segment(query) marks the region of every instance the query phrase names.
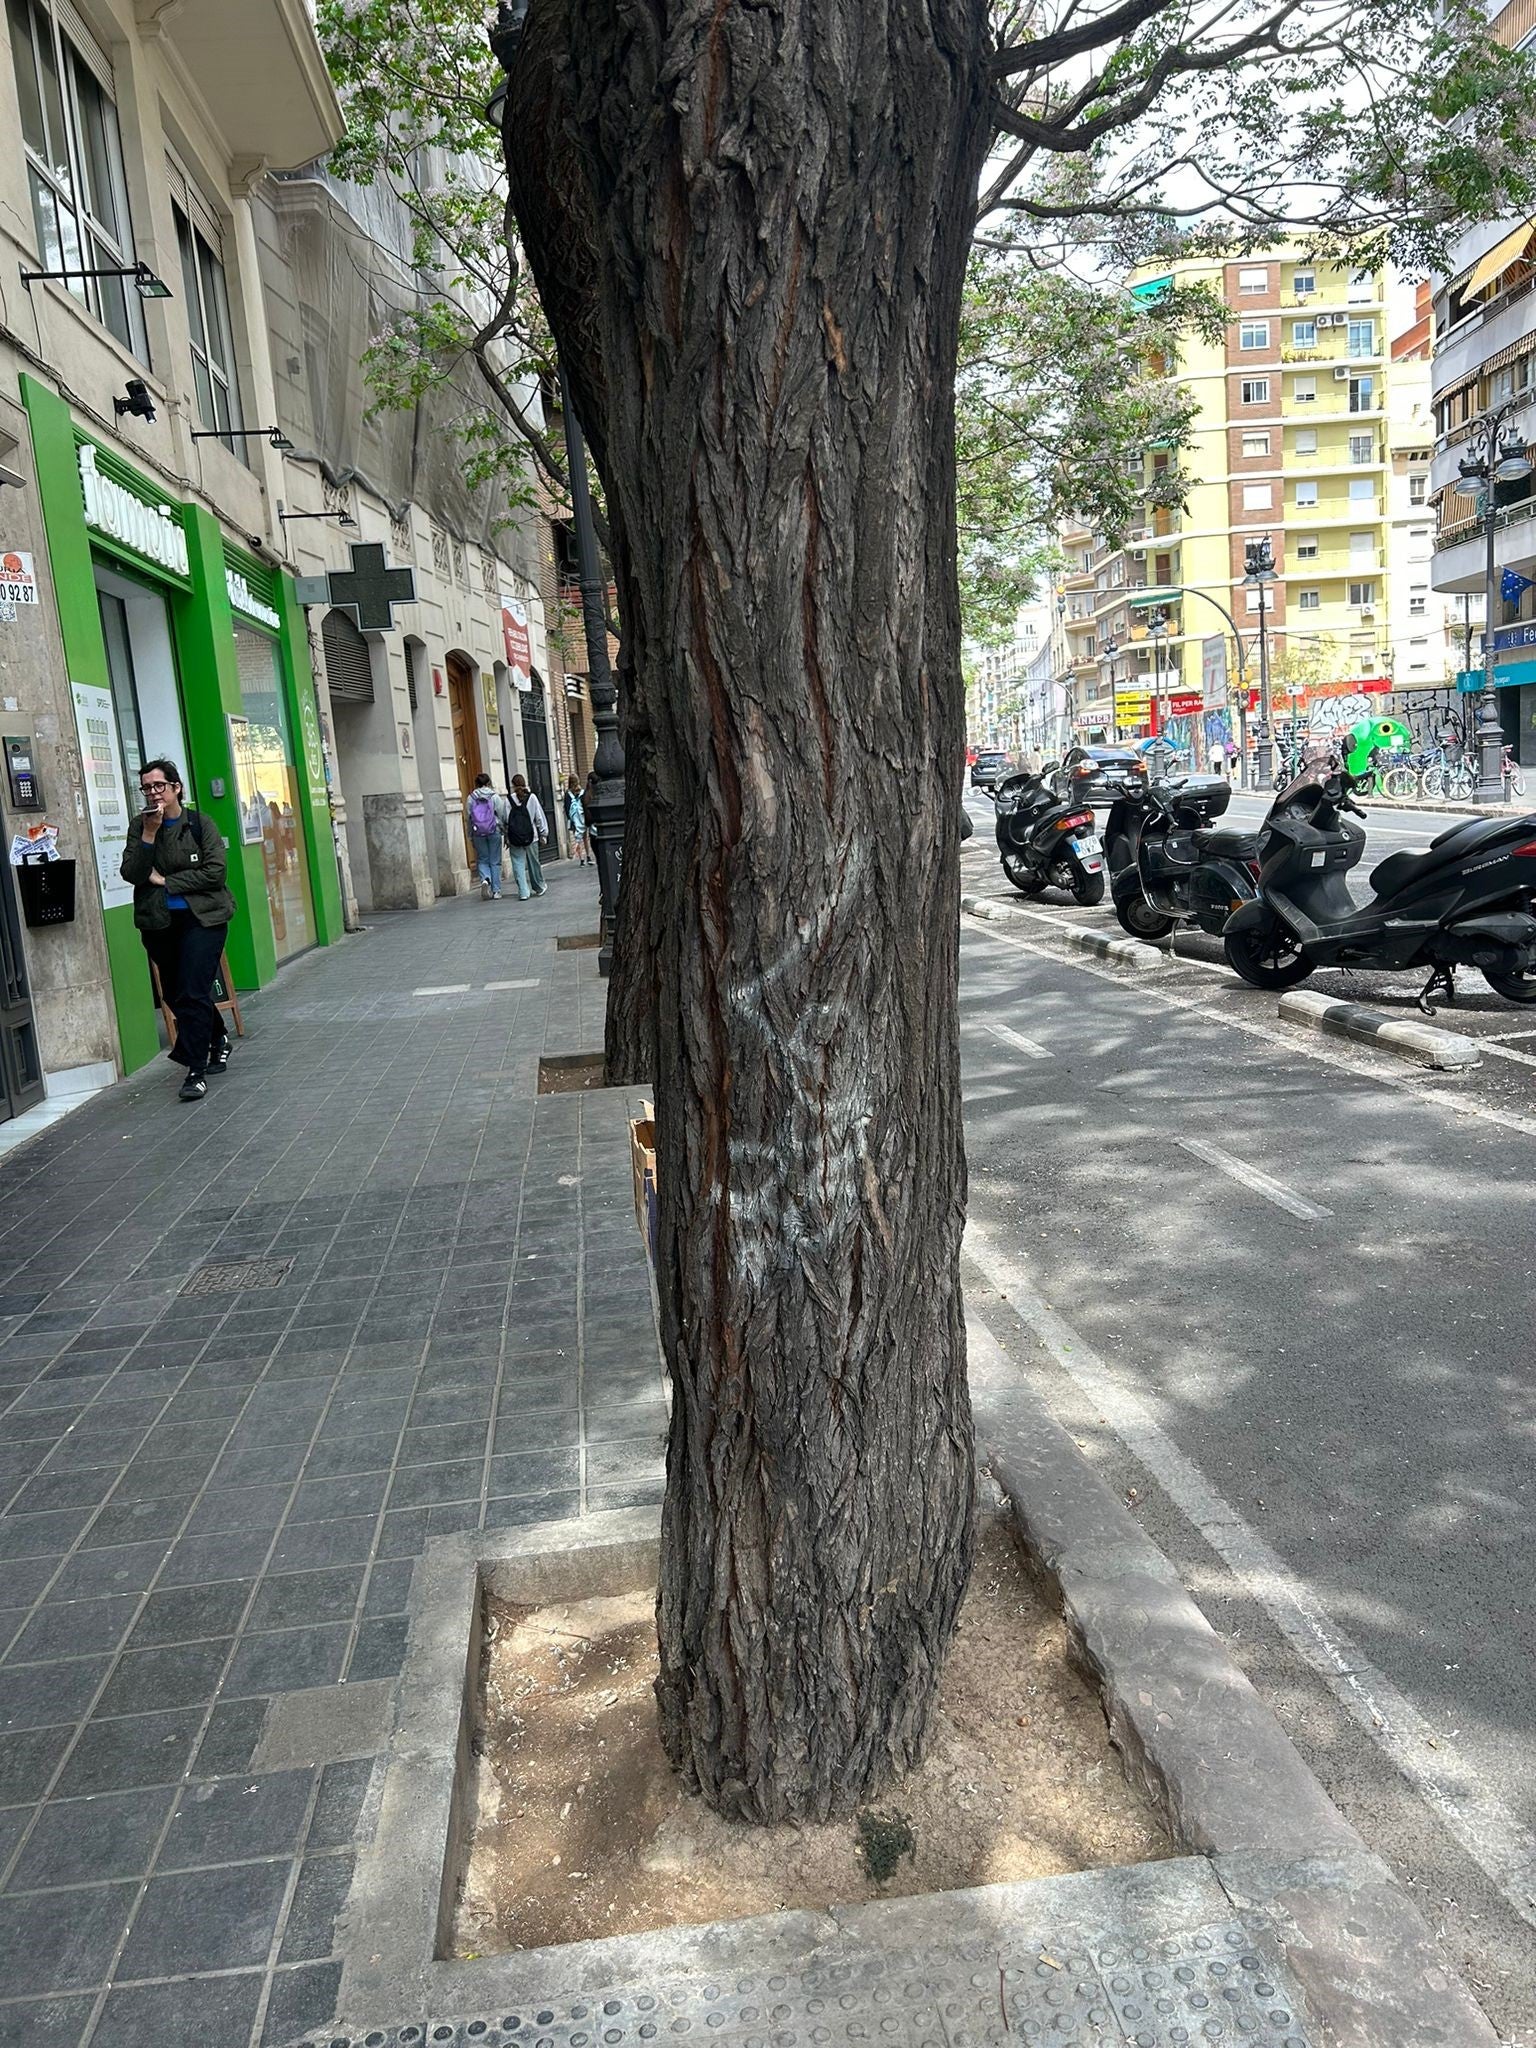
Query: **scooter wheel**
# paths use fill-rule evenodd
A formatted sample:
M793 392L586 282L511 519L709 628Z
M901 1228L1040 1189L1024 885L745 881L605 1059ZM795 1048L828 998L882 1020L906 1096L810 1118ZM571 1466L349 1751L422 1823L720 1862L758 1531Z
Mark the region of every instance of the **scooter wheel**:
M1005 854L1002 859L1002 866L1006 878L1018 892L1027 896L1039 895L1045 887L1045 877L1012 856Z
M1299 942L1276 918L1270 918L1265 924L1226 934L1222 942L1227 965L1251 986L1270 991L1288 989L1309 977L1313 970L1302 954Z
M1498 994L1515 1003L1524 1004L1536 1003L1536 971L1526 970L1507 971L1486 968L1482 971L1487 982Z
M1071 892L1075 901L1079 906L1088 907L1099 904L1105 895L1105 879L1103 871L1075 876L1071 885Z
M1141 892L1121 898L1117 895L1115 906L1116 916L1123 929L1134 938L1145 941L1153 941L1170 936L1177 927L1177 920L1158 911L1149 904Z

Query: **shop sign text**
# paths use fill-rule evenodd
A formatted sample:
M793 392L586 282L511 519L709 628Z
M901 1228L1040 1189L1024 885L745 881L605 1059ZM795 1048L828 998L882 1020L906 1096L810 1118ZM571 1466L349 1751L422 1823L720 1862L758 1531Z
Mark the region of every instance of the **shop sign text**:
M89 443L81 444L77 453L87 525L105 534L152 562L185 577L190 563L185 535L168 504L152 506L97 469L97 450Z

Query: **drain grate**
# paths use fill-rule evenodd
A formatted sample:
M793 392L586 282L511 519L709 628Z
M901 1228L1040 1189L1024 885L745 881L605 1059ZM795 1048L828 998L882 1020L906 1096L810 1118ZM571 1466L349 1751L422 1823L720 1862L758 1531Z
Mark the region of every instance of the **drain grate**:
M180 1291L182 1296L232 1292L278 1287L288 1277L294 1262L291 1257L286 1259L261 1259L207 1264L195 1270Z

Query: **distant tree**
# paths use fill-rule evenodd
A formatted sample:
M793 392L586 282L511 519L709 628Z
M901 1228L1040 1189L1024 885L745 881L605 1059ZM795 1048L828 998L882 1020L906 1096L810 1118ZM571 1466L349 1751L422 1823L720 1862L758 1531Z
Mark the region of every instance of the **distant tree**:
M956 1002L957 805L962 747L954 396L976 198L993 236L1040 262L1086 243L1100 262L1239 233L1353 236L1362 252L1425 256L1467 211L1531 206L1532 90L1527 60L1496 48L1472 0L1053 0L991 17L979 0L520 0L497 25L509 71L508 168L519 230L606 486L645 779L644 937L653 954L662 1334L674 1388L659 1593L660 1730L677 1768L720 1810L766 1821L847 1811L919 1757L971 1559L973 1453L957 1263L964 1204Z

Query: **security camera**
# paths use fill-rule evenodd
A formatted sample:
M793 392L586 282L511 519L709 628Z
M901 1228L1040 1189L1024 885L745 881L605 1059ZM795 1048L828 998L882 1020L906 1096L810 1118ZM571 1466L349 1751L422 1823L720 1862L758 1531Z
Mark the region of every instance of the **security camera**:
M157 416L151 393L144 379L133 378L126 381L126 397L113 398L114 410L117 415L130 414L152 422Z

